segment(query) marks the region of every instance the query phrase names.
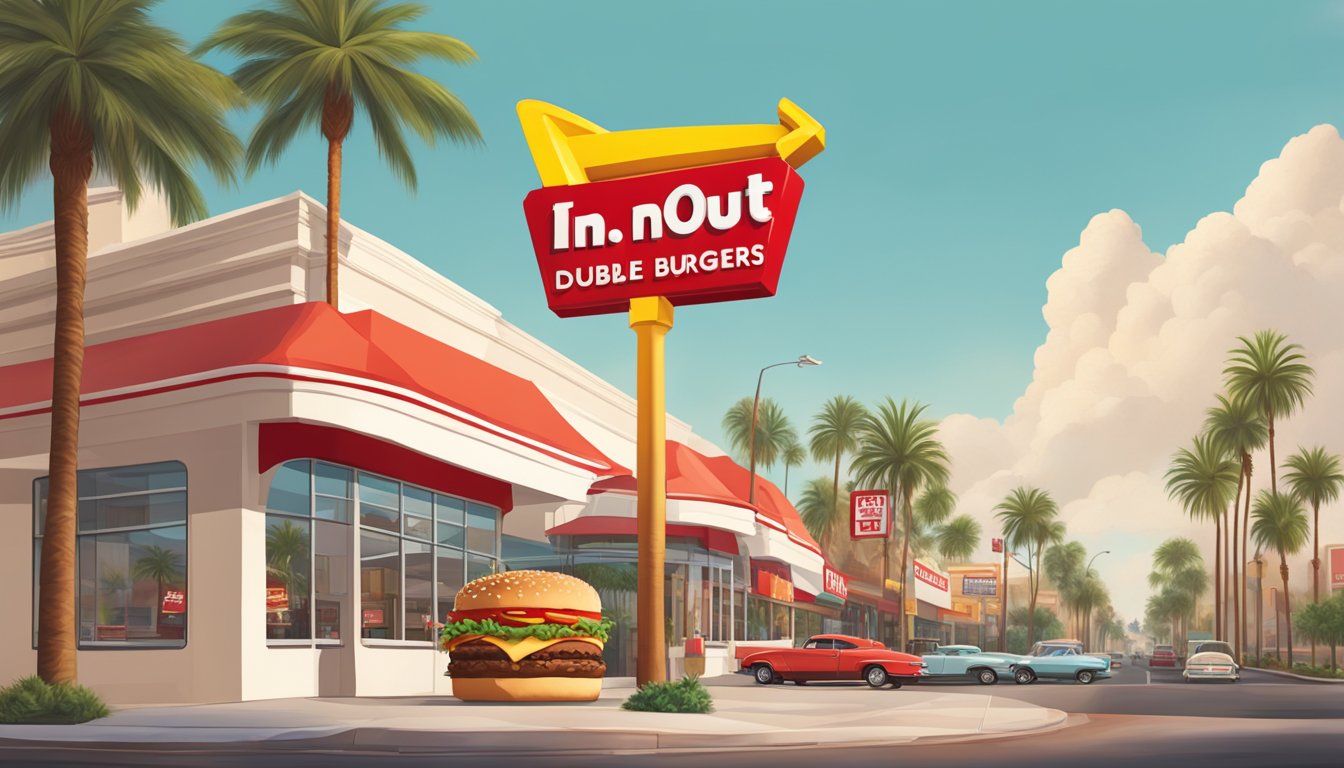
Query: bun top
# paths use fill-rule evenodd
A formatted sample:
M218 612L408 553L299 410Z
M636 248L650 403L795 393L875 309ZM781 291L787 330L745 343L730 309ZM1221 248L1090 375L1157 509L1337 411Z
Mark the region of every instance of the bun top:
M519 570L489 575L468 583L456 594L454 607L456 611L497 608L565 609L601 613L601 600L596 591L587 583L575 577L551 571Z

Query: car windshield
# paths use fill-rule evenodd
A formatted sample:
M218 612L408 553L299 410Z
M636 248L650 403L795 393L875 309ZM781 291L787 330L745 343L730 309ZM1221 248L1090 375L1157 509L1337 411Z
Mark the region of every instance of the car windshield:
M1219 641L1199 643L1196 647L1196 653L1206 653L1211 652L1232 655L1233 650L1229 644Z

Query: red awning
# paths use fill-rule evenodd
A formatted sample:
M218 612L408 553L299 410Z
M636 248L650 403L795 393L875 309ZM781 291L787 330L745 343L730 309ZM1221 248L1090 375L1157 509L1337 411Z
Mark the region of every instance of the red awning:
M788 535L794 542L814 552L820 553L820 548L805 527L798 512L774 484L758 475L756 479L756 505L749 503L747 490L750 473L727 456L709 457L679 442L668 440L666 444L667 499L699 500L756 510L758 521ZM636 491L636 479L628 474L604 479L595 483L589 491L590 495L608 492L632 494Z
M545 531L548 536L568 535L577 536L637 536L637 519L628 517L604 516L581 516L573 520ZM666 537L682 537L698 539L704 548L733 555L739 554L736 537L732 533L705 526L666 524Z
M409 402L601 475L623 470L599 451L565 420L533 383L368 310L344 316L321 301L270 309L90 346L85 352L82 404L86 406L241 378L260 377L320 382L383 395ZM0 419L50 411L51 359L0 367Z

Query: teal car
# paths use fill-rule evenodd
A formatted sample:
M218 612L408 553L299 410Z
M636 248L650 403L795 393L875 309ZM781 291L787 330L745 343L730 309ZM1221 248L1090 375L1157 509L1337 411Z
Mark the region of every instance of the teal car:
M921 656L925 664L926 679L970 678L984 685L994 685L1000 679L1014 679L1014 665L1027 657L1015 654L982 651L979 647L968 645L938 646L933 652Z
M1030 684L1039 679L1071 679L1083 684L1089 684L1098 679L1111 677L1110 659L1106 657L1083 654L1078 646L1071 644L1060 644L1038 643L1032 650L1031 654L1014 665L1013 679L1019 684Z

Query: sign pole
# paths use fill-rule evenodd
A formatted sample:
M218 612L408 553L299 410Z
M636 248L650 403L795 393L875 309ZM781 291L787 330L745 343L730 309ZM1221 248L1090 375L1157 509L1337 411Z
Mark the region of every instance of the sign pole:
M629 324L637 337L637 518L638 542L637 625L638 640L636 674L637 686L666 681L664 623L664 588L666 485L666 458L665 435L666 416L664 350L665 337L673 324L673 306L665 297L655 296L630 299Z

